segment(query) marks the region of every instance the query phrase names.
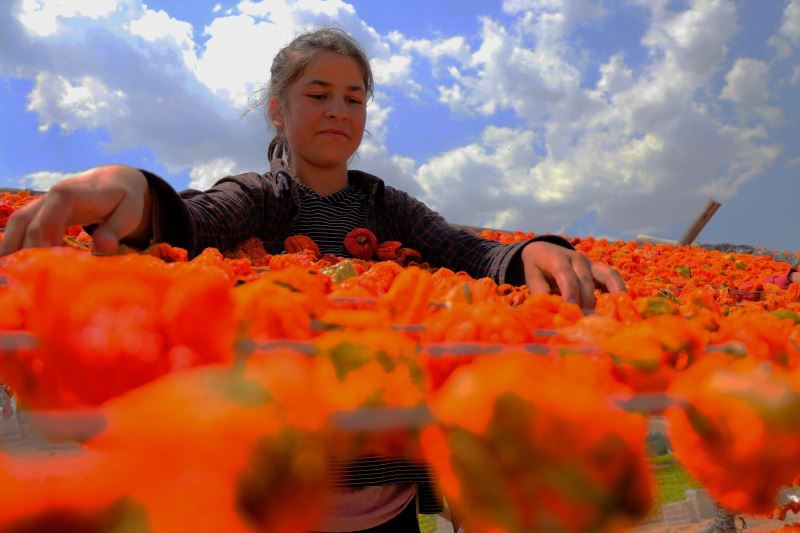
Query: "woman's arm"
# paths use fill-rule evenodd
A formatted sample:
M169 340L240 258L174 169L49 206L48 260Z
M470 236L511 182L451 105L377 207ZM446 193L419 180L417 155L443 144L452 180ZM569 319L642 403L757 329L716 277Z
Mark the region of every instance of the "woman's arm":
M578 304L585 308L594 308L594 286L612 292L625 291L625 284L618 272L607 264L590 261L585 255L576 251L563 239L553 236L543 236L512 245L507 245L485 239L469 231L457 229L423 203L402 192L386 187L386 206L388 219L398 221L397 226L401 234L401 242L420 251L425 259L435 264L457 270L464 270L474 277L490 277L499 283L527 284L532 293L546 293L558 291L567 301Z
M253 173L225 178L206 192L193 191L184 198L165 181L152 173L120 165L94 168L74 175L55 184L48 193L15 212L9 219L0 249L1 256L23 248L61 245L66 226L81 225L92 235L96 250L113 253L121 243L144 248L151 242L167 242L187 249L192 257L210 245L224 250L259 232L263 226L265 194L261 177Z
M389 228L387 240L399 240L405 246L418 250L426 261L458 271L465 271L475 278L490 277L499 283L503 282L504 269L501 265L511 247L495 241L484 239L471 231L457 228L448 223L444 218L420 201L402 191L386 186L382 204L376 207L380 214L379 225Z
M96 248L101 251L115 251L122 239L146 240L152 231L150 224L152 200L147 181L142 172L127 166L114 165L94 168L71 176L55 184L48 193L16 211L9 219L0 249L0 255L6 255L22 248L62 245L65 228L72 225L96 225L93 234Z
M144 172L153 193L154 214L153 219L153 237L156 242L165 242L188 249L190 257L196 255L207 247L214 247L223 251L231 248L247 238L256 235L261 236L266 212L276 211L278 199L270 193L265 194L263 178L254 172L224 178L206 191L189 190L178 193L166 182L152 173Z

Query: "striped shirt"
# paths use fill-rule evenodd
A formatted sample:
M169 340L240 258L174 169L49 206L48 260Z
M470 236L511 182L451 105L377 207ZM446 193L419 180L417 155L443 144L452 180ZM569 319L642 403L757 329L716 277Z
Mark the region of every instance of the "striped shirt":
M303 184L298 183L299 189L299 210L294 229L295 235L305 235L311 238L318 246L322 254L332 254L340 256L349 256L342 243L346 235L354 229L367 226L368 196L364 190L352 184L332 194L321 196Z
M426 466L407 461L375 457L363 457L353 462L334 462L333 469L335 507L319 521L315 530L330 532L368 529L383 524L405 508L410 499L417 495L417 482L432 483L431 474ZM368 196L361 188L351 185L331 194L322 196L298 181L299 199L299 208L294 230L295 234L308 236L317 244L322 254L349 255L343 245L344 237L353 229L366 226L368 203ZM437 496L426 486L421 493L435 501Z
M308 187L298 182L299 196L299 210L295 225L295 234L311 237L319 247L321 253L329 253L342 256L348 255L343 245L344 236L353 229L366 226L368 196L362 189L351 184L343 189L329 195L321 196ZM354 462L335 462L333 466L335 482L334 486L341 488L360 488L391 484L408 484L430 479L429 470L424 465L403 460L374 457L363 457Z

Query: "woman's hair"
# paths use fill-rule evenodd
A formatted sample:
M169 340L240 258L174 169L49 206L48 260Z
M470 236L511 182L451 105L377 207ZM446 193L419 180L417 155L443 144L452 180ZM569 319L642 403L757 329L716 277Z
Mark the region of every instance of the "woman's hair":
M341 29L327 27L299 35L275 55L270 71L270 79L267 85L262 88L257 99L250 109L263 106L265 116L271 124L269 105L271 98L276 98L283 108L287 110L287 91L290 85L300 78L308 64L321 52L333 52L353 58L361 69L367 98L372 96L374 84L373 75L368 58L358 42ZM284 132L281 128L277 128L276 134L270 143L268 149L268 160L273 171L284 168L284 159L291 173L292 169L290 149Z

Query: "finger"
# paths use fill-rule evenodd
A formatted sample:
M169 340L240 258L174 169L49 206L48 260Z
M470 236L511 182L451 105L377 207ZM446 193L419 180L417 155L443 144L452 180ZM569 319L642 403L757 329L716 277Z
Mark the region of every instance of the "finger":
M621 275L615 268L603 263L593 263L592 268L593 276L596 281L605 287L606 291L611 293L624 292L627 290L625 283Z
M564 300L570 303L574 303L580 305L581 292L580 291L580 284L576 273L571 262L564 256L560 256L557 261L557 265L552 272L550 272L559 289Z
M96 228L92 235L95 249L103 253L112 253L117 251L120 239L132 233L140 225L143 206L143 199L135 195L126 195L106 220Z
M530 294L548 294L551 292L550 285L543 273L537 265L533 263L526 263L524 268L526 281Z
M57 246L63 244L63 237L67 226L74 211L74 196L67 194L53 188L45 197L38 214L38 246Z
M4 234L3 240L0 244L0 256L4 256L12 253L20 249L24 246L24 241L28 226L35 217L41 206L41 198L35 198L25 206L14 212L8 220Z
M580 306L584 309L594 309L595 301L594 294L595 282L591 268L591 264L586 256L581 254L574 257L571 262L574 271L576 275L579 286L578 288L580 296Z
M38 221L35 217L34 220L27 226L23 240L21 248L28 248L41 247L40 236L38 225Z

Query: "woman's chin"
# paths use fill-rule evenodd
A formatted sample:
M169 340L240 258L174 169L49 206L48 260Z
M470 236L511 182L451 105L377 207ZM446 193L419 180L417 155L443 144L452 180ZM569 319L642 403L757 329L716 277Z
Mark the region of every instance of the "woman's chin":
M328 154L324 153L320 154L316 154L316 157L309 159L309 163L316 167L324 169L334 169L347 166L347 162L352 155L350 152L339 152L334 154Z

